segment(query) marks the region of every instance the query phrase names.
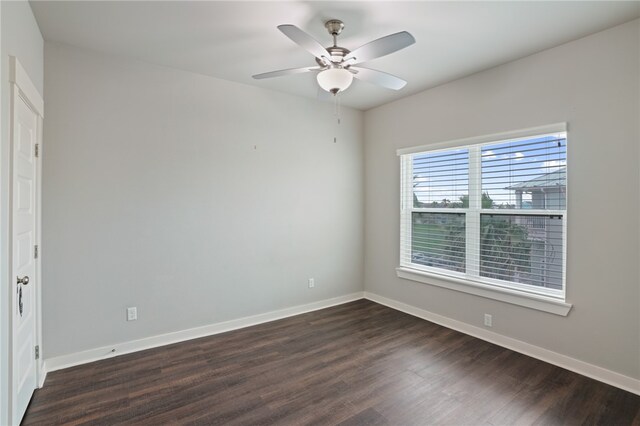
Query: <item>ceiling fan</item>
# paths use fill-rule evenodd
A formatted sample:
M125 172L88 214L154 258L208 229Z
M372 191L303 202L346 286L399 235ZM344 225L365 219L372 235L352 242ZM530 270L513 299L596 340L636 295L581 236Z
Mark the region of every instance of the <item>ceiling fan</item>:
M262 79L308 72L317 72L317 82L322 89L334 95L344 91L351 85L354 77L389 89L399 90L406 85L406 81L390 74L356 65L360 63L384 56L409 46L416 41L410 33L404 31L385 36L368 43L352 51L337 45L337 37L344 28L344 23L339 20L330 20L325 23L325 27L333 38L333 46L325 48L310 35L294 25L287 24L277 26L279 30L297 44L315 56L317 66L280 70L254 75L253 79Z

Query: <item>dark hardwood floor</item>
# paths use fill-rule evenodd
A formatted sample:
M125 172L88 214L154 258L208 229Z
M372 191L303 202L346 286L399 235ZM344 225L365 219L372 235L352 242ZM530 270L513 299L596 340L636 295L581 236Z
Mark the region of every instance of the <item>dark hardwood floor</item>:
M50 373L43 389L36 392L22 424L236 424L240 425L265 424L417 425L440 424L463 425L562 424L640 425L640 397L529 357L365 300L235 331L127 355Z

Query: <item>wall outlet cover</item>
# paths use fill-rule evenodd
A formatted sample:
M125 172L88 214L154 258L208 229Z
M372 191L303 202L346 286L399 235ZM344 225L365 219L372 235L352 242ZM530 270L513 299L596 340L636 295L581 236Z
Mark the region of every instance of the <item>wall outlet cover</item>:
M137 320L137 308L135 307L130 307L128 308L127 309L127 321L132 321Z
M488 327L492 327L492 315L488 314L484 314L484 325Z

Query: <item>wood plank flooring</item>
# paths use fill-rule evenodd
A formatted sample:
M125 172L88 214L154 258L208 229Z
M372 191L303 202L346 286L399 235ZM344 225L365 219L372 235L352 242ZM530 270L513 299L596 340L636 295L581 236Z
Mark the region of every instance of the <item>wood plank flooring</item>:
M640 397L529 357L365 300L355 302L244 329L127 355L50 373L43 389L36 391L22 424L130 424L329 425L423 425L438 424L461 425L563 424L640 425Z

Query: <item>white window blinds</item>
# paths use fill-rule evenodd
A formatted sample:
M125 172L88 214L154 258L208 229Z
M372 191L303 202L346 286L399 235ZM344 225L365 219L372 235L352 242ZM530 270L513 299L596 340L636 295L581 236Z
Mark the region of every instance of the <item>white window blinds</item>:
M566 211L566 133L560 132L431 151L414 152L402 155L401 266L478 282L564 298Z
M493 144L483 146L481 151L482 163L482 190L493 201L491 208L522 209L565 209L566 203L566 136L562 134L545 136L523 140Z

